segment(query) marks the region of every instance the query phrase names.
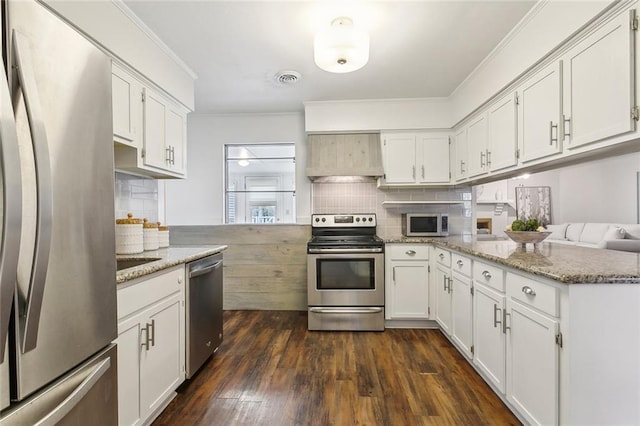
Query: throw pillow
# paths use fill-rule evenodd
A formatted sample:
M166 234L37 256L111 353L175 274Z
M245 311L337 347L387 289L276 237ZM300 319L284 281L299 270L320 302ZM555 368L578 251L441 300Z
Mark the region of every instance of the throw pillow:
M606 232L603 237L603 240L609 240L624 239L625 237L625 230L617 226L611 226Z
M554 225L548 224L546 228L548 232L552 232L552 234L547 237L548 239L561 240L565 240L566 238L566 232L568 225L569 224L564 224Z

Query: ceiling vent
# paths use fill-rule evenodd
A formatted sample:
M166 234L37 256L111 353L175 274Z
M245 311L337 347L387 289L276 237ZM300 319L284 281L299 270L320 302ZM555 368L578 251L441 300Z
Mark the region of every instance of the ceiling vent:
M281 71L276 74L275 77L276 82L282 85L293 85L297 83L301 78L301 73L294 71L288 70L286 71Z

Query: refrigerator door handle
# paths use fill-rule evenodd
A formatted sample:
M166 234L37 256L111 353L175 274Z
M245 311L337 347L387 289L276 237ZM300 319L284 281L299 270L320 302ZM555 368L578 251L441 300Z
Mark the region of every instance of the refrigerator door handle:
M37 426L53 426L62 420L83 398L93 387L98 381L109 369L111 365L110 358L106 358L99 364L95 368L80 384L73 392L43 418L34 425Z
M13 44L19 82L22 89L32 139L36 170L37 190L36 238L29 289L27 298L26 313L20 312L20 326L22 333L22 353L28 352L36 347L41 309L51 245L52 223L52 179L49 149L40 100L33 71L33 63L30 52L30 45L28 39L18 32L13 30Z
M13 112L8 84L4 77L6 73L3 63L0 79L0 171L4 185L2 193L3 214L0 241L0 364L4 358L5 349L13 299L15 293L19 251L22 223L22 203L21 174L15 118Z

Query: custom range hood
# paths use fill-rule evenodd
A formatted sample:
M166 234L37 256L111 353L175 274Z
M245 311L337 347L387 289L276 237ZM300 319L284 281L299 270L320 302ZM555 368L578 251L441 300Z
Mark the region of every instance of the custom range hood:
M379 134L322 134L320 135L308 135L306 175L312 180L317 182L328 181L334 182L339 181L352 181L373 180L384 175Z

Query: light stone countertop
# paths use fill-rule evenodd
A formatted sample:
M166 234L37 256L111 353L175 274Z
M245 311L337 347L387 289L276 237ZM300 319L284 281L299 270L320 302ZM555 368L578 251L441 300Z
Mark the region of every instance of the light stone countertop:
M635 283L640 284L640 253L633 253L603 249L582 247L544 242L535 245L527 244L526 251L510 240L478 240L474 237L468 236L458 236L442 238L424 238L404 237L393 239L386 239L384 243L428 243L443 248L474 256L516 269L566 284L583 283Z
M121 284L179 264L190 262L204 257L222 252L229 247L225 245L218 245L216 246L173 246L151 251L144 251L143 253L127 255L116 255L117 260L130 260L150 258L160 258L145 264L117 271L116 276L116 283Z

